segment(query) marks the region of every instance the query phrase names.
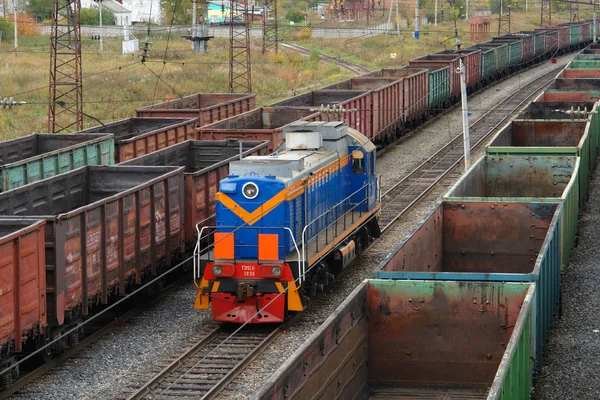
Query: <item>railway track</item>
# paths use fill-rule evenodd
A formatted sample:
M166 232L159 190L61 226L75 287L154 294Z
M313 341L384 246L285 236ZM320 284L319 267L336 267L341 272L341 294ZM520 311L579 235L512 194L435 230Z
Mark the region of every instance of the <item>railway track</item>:
M387 230L396 221L405 214L439 183L441 179L450 174L464 157L462 133L453 139L446 145L383 194L382 199L383 204L379 223L383 231ZM494 108L481 117L470 126L471 149L475 148L509 118L511 114L554 79L557 73L565 67L561 66L532 81L520 89L514 92Z
M332 62L343 68L348 70L357 75L365 74L371 72L371 71L362 65L343 60L339 58L321 54L320 55L321 60ZM301 46L295 44L285 43L279 43L279 45L284 47L295 51L308 56L311 54L311 50Z
M130 384L126 391L130 393L122 398L132 400L150 398L180 398L213 399L272 341L279 332L282 326L255 326L236 331L234 327L226 325L216 325L210 324L195 337L191 339L191 344L185 352L173 359L164 359L160 370L155 369L150 371L155 373L143 383L138 385Z

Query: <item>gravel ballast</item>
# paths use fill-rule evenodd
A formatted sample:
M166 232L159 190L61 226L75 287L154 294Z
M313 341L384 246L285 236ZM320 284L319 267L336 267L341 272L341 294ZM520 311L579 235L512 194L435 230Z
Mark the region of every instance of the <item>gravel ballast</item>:
M192 309L197 289L190 283L173 292L143 314L128 322L123 327L101 339L69 361L58 367L12 398L17 399L87 399L119 397L129 381L133 380L154 365L157 359L180 354L180 348L189 345L190 338L210 321L210 312ZM437 204L447 189L456 179L447 179L442 186L436 189L394 226L337 280L311 304L308 310L295 319L293 325L284 328L283 333L220 395L219 399L247 398L314 332L360 282L369 277L373 269L381 262L400 240L415 229L419 223ZM384 190L423 162L463 129L459 108L455 108L446 115L404 140L378 159L377 170L382 174ZM473 97L470 101L472 122L500 101L523 85L557 66L548 62L541 67L520 74ZM573 57L570 56L559 59L560 64Z
M536 380L534 398L539 400L556 399L600 399L600 245L599 240L600 232L600 175L597 169L591 182L589 200L579 221L579 236L578 245L573 252L567 272L562 278L561 286L562 294L562 316L555 319L542 368Z

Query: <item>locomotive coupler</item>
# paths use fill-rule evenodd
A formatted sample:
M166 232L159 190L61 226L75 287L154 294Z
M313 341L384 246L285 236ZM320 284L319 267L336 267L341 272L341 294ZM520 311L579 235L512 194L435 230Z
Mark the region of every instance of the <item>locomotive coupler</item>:
M238 285L237 292L238 300L243 301L245 301L248 297L252 297L254 294L254 288L249 283L245 282L239 282Z

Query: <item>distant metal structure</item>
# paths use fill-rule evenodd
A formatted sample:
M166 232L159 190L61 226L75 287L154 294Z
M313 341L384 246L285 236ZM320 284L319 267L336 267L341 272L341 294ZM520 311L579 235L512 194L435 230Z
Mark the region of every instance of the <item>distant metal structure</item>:
M207 22L208 16L208 0L192 0L193 7L192 16L192 27L188 34L181 37L190 40L192 44L192 50L197 53L208 53L208 41L215 37L209 35ZM201 3L202 7L202 20L200 24L197 24L197 3Z
M234 0L230 0L230 40L229 71L229 89L230 93L252 93L251 72L250 47L249 29L248 6L247 1L239 7ZM244 20L236 22L236 18ZM240 7L243 11L238 13Z
M343 21L352 20L369 19L370 14L374 10L375 2L374 0L329 0L329 4L327 6L326 21Z
M551 9L551 1L549 0L542 0L541 5L541 10L540 25L541 27L548 26L552 25L551 18L552 18Z
M262 51L262 55L269 51L278 52L278 18L277 9L278 7L277 0L265 0L264 6L263 21Z
M508 34L511 33L511 7L510 0L508 2L507 8L508 10L506 14L504 12L504 0L500 0L500 12L498 22L498 35L504 33Z
M489 16L476 15L469 18L470 25L470 29L469 40L472 42L477 43L485 41L490 39L491 24Z
M48 108L48 129L49 133L66 132L83 129L82 72L80 33L80 0L53 0L52 9L52 17L50 55L49 103Z

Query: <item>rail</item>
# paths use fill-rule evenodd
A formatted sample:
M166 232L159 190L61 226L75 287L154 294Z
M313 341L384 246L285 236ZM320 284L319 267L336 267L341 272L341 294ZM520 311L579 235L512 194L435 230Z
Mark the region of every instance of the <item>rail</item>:
M464 157L462 142L462 133L455 137L446 145L383 194L383 203L381 212L380 225L384 231L390 228L401 216L405 214L427 194L447 175L457 166ZM526 102L536 93L550 83L564 66L560 66L539 77L513 93L495 107L482 116L470 126L472 144L471 149L475 148L493 132L499 126L506 121L513 112Z
M326 55L320 53L319 56L322 60L334 63L343 68L348 70L356 75L360 75L365 74L371 72L369 69L359 64L343 60L339 58ZM287 43L281 43L280 41L280 46L290 49L305 55L311 55L311 50L301 46L295 44Z
M231 327L221 326L209 326L196 342L189 347L186 351L141 385L131 394L126 398L130 400L137 400L147 398L182 397L206 400L215 398L222 390L268 346L280 331L282 325L265 327L265 326L254 327L238 333L232 337ZM230 345L223 345L226 341Z

